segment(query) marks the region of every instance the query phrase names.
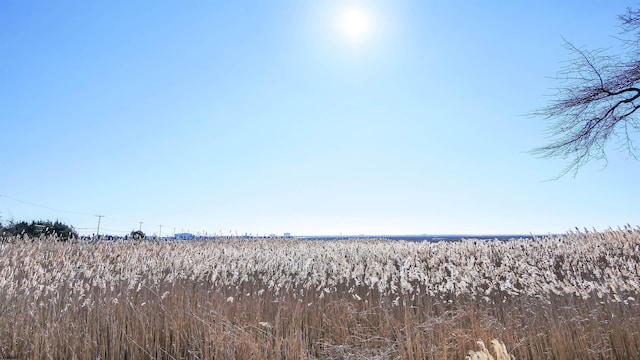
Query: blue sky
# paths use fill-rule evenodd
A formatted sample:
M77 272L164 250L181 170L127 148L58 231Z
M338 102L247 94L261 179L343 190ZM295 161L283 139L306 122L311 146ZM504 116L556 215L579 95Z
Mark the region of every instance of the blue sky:
M525 115L546 104L558 83L552 79L569 55L563 47L562 36L579 46L594 48L616 46L617 17L632 1L442 1L420 0L368 1L293 0L249 1L37 1L7 0L0 2L0 216L5 220L59 219L87 233L95 232L98 214L103 215L100 233L124 234L141 226L147 234L178 231L250 234L508 234L563 232L576 226L600 229L640 223L639 163L612 148L606 169L596 162L583 168L578 174L551 181L565 167L563 161L538 159L526 152L545 143L545 122ZM360 39L348 38L340 26L342 13L356 7L370 24Z

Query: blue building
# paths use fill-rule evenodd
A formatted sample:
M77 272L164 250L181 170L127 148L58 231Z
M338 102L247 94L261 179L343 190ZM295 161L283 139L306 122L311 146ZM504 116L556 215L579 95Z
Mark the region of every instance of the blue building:
M194 239L195 237L193 234L189 233L179 233L175 234L175 239L186 240Z

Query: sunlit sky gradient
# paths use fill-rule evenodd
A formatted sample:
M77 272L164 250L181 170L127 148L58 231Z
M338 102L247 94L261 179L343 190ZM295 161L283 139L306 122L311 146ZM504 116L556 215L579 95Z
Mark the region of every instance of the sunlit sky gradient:
M147 233L182 231L215 233L319 235L338 234L509 234L563 232L575 226L600 229L640 223L640 164L612 148L606 169L596 163L583 168L576 178L569 176L550 182L565 167L562 161L537 159L526 152L545 143L542 119L523 116L550 102L556 83L553 79L568 56L561 37L590 48L616 46L617 16L634 1L438 1L422 0L364 1L294 0L252 1L50 1L4 0L0 5L0 215L5 220L59 219L87 233L95 232L98 214L103 215L100 233L123 234L140 227ZM340 19L349 7L366 13L367 29L357 37L346 35Z

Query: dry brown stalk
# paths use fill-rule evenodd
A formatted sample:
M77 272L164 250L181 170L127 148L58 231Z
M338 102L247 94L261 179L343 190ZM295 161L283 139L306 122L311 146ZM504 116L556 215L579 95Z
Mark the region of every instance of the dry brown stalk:
M269 241L228 241L169 243L67 243L41 239L36 241L17 239L0 244L0 358L40 359L135 358L192 359L203 358L304 359L462 359L478 346L474 339L501 339L473 352L499 359L579 358L640 359L640 231L629 227L605 232L577 232L533 240L489 241L465 241L453 243L409 243L380 240L328 242L307 242L288 239Z

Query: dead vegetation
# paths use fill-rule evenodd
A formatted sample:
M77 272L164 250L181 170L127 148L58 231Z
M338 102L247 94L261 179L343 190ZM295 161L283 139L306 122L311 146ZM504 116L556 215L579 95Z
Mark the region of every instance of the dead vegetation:
M171 243L138 242L90 243L60 243L44 238L35 240L13 239L0 245L0 358L39 359L294 359L507 359L574 358L640 359L640 230L629 227L615 231L577 233L529 240L420 243L362 240L323 242L286 239L262 241L232 240Z

